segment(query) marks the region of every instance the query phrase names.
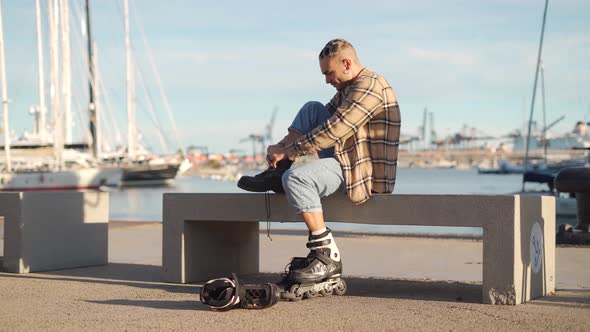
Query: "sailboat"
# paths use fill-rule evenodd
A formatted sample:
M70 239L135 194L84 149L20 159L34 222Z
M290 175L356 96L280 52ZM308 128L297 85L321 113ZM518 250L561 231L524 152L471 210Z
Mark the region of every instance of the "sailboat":
M577 211L575 199L570 196L564 196L554 190L554 178L559 171L567 167L588 166L590 163L590 159L586 160L571 160L552 165L547 165L546 134L547 128L551 126L544 125L542 139L544 143L545 157L544 168L536 170L532 168L529 159L529 150L532 133L533 118L538 79L540 73L543 111L543 117L545 120L545 99L544 76L544 68L542 64L542 51L546 20L547 14L548 0L546 0L545 5L540 38L532 96L530 113L528 123L528 130L526 138L525 151L525 157L523 165L524 171L522 181L522 188L519 194L548 195L556 196L556 215L568 217L575 216ZM525 187L527 182L532 182L544 184L548 186L549 191L527 191Z
M129 10L128 0L124 0L125 39L127 96L128 136L126 154L124 158L123 168L122 185L128 186L139 185L169 184L175 179L177 175L181 174L191 167L190 161L182 156L165 159L161 157L154 157L149 154L147 150L137 142L138 134L136 123L136 115L134 71L134 64L132 54L130 37Z
M69 190L98 189L100 186L119 181L122 173L120 169L112 167L95 167L86 163L71 162L67 164L64 160L62 111L59 101L60 93L54 93L52 97L52 113L54 117L53 136L53 154L38 153L33 156L29 155L14 159L12 155L9 121L8 104L2 11L0 7L0 83L2 87L4 146L4 152L5 156L0 167L0 191L54 190ZM58 72L57 65L59 60L56 54L58 46L58 26L63 28L68 26L67 0L60 3L64 6L58 8L58 2L49 1L49 16L51 34L52 62L52 84L56 92ZM40 110L42 121L41 127L42 138L45 139L44 106L44 90L40 4L36 0L39 65L40 103ZM63 46L69 42L69 38L62 38ZM66 57L63 63L66 69L69 59ZM63 82L69 82L67 77L69 73L65 73ZM63 36L67 36L67 30L62 31ZM47 146L44 139L41 145ZM58 16L62 20L60 25L58 21ZM63 11L58 15L59 8Z

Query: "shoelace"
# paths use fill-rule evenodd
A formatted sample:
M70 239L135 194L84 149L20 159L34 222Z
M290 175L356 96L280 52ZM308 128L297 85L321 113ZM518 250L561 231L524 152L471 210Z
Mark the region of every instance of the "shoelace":
M265 197L266 215L267 236L272 242L272 238L270 234L271 220L270 222L271 214L270 195L270 191L266 191L265 193Z

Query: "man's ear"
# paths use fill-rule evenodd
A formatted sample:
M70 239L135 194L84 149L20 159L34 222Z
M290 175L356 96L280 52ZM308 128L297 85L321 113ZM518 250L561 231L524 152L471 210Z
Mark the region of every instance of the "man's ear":
M352 61L349 59L346 58L342 59L342 62L346 73L350 70L352 65Z

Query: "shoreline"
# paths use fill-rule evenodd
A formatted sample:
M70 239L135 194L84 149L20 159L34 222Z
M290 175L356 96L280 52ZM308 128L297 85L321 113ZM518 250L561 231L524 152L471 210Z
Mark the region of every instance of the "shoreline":
M415 151L400 150L398 165L399 169L447 169L476 170L480 168L497 167L498 160L506 160L516 165L521 165L524 161L524 151L508 151L478 148L456 149L446 149L419 150ZM256 161L252 160L245 161L243 157L233 156L233 158L207 161L195 161L192 168L184 174L191 176L198 176L220 180L226 180L233 181L249 171L262 171L267 167L263 157ZM586 159L586 152L582 150L565 150L551 149L547 151L551 162L557 162L565 160L580 159ZM529 154L530 160L542 160L544 156L543 150L532 150Z

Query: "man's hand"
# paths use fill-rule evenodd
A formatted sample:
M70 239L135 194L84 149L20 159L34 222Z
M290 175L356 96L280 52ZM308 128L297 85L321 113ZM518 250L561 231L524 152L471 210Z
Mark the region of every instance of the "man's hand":
M271 168L276 168L278 162L286 158L285 149L283 146L276 144L278 145L270 145L267 149L267 154L266 158L268 163Z
M270 145L267 147L267 154L273 149L285 147L284 146L282 143L276 143L278 144Z

